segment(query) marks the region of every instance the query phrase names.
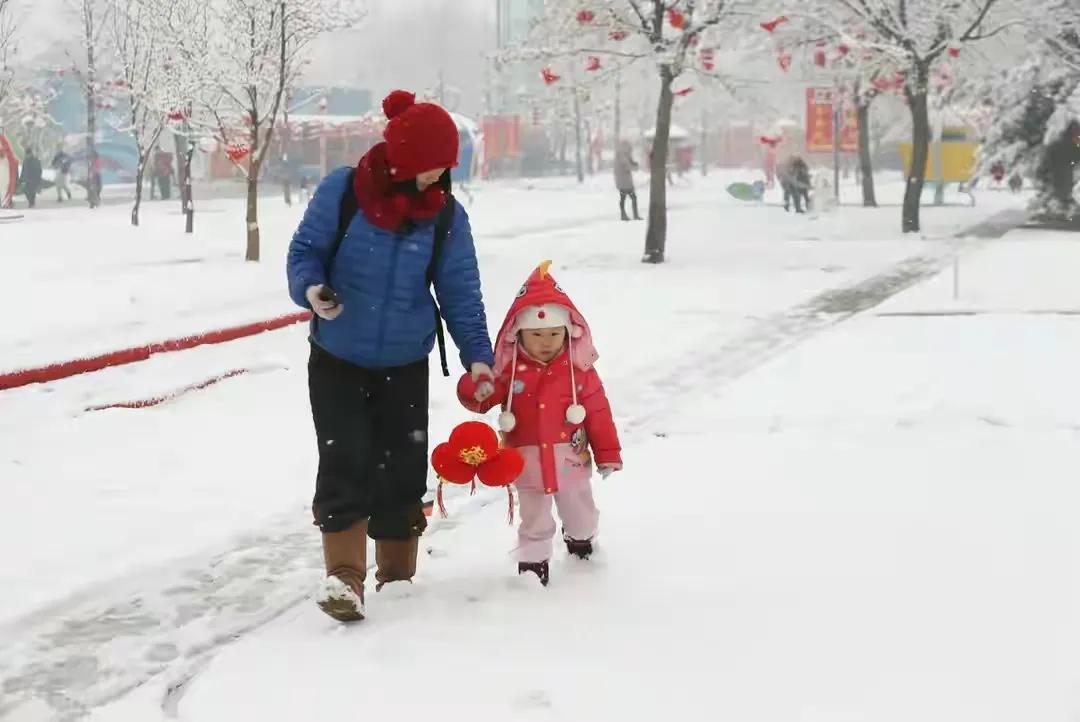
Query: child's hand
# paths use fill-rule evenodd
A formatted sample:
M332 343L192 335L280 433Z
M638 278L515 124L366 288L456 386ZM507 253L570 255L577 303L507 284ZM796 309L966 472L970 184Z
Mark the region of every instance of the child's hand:
M471 364L471 375L472 381L478 383L476 390L472 397L478 402L482 402L488 398L494 393L495 389L493 382L494 374L491 368L487 364L480 362Z
M495 390L494 386L489 380L484 380L479 383L473 397L478 402L482 402L491 396Z
M608 464L598 465L598 472L604 480L607 478L613 473L622 469L621 465Z

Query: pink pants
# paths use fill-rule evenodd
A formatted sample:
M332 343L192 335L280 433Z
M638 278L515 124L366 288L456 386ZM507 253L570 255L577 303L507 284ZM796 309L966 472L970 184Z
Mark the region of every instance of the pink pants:
M521 562L538 562L550 559L553 552L553 541L557 528L552 513L553 502L557 508L564 536L578 540L591 540L597 533L599 514L594 501L590 479L592 470L588 464L581 465L560 459L558 468L567 472L559 474L559 492L545 495L540 477L538 457L526 446L521 449L526 459L526 468L516 485L520 503L517 557ZM557 456L568 455L569 449L564 450L557 447Z

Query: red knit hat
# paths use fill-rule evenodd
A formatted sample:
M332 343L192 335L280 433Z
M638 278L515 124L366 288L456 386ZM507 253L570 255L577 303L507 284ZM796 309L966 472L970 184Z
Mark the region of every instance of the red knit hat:
M449 168L458 166L459 135L457 126L447 111L433 103L415 103L415 94L396 89L383 100L383 109L389 121L386 126L383 136L387 144L387 153L392 180L399 181L411 179L425 172L440 168Z

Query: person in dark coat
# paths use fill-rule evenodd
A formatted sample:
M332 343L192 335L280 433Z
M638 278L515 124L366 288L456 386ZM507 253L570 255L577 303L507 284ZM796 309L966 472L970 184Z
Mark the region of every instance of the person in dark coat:
M422 503L428 479L428 359L436 338L436 308L428 278L429 263L441 314L460 353L461 365L476 379L492 379L493 349L489 338L477 259L468 216L450 193L449 169L458 162L458 130L450 115L435 103L416 103L414 94L395 90L382 103L388 119L383 141L369 150L354 168L335 169L317 187L289 247L287 265L289 292L295 303L314 312L308 370L310 400L320 459L312 508L315 523L321 530L327 577L316 599L320 609L338 621L363 620L368 536L375 540L377 592L385 583L410 583L416 571L418 539L427 525ZM433 259L436 218L449 209L453 214L437 258ZM357 211L341 237L337 232L345 194L352 194Z
M30 208L34 208L36 204L36 197L41 188L43 176L43 171L41 163L32 149L28 149L23 163L22 172L20 179L22 190L27 199Z
M614 162L614 177L616 188L619 192L620 198L619 204L622 221L629 221L625 206L627 198L631 200L634 220L641 220L638 209L638 202L635 189L633 173L638 167L632 156L632 150L630 142L624 140L618 142Z
M777 175L783 190L785 211L790 211L790 203L794 200L795 213L805 213L804 208L808 208L810 203L809 192L811 185L811 180L808 165L799 155L793 155L780 164Z
M51 166L55 173L55 184L58 202L64 202L66 193L67 200L71 200L72 196L69 183L72 162L72 158L61 148L52 159Z

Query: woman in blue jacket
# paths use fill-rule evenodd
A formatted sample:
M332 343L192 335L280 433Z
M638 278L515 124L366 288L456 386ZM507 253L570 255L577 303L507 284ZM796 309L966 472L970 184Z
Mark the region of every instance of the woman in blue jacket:
M389 582L411 582L416 566L418 539L427 525L421 502L427 488L428 358L436 340L439 311L460 353L461 364L477 379L491 376L492 353L474 245L467 215L450 193L449 169L457 164L458 130L447 112L435 104L416 103L412 94L396 90L382 102L388 119L383 142L372 148L355 167L333 171L320 183L290 244L287 266L290 295L297 304L313 311L308 386L320 458L312 511L322 534L327 577L316 601L327 614L343 622L363 619L367 536L376 540L376 591ZM436 246L435 235L448 229Z

